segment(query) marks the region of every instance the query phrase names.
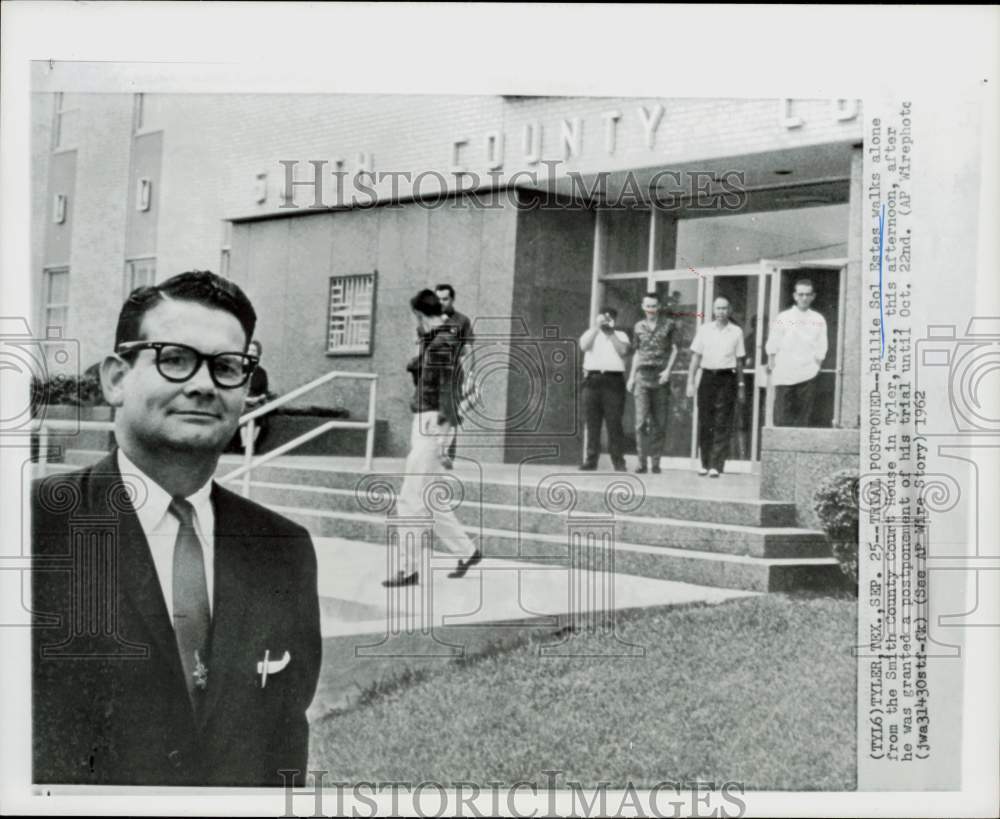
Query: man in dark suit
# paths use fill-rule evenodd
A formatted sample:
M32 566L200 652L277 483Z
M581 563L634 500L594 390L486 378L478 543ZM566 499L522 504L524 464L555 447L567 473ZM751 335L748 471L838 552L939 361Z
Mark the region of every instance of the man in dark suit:
M252 306L239 287L210 273L194 271L133 292L120 312L114 352L101 363L104 394L115 410L116 451L87 470L37 481L33 493L33 779L36 783L251 786L284 784L281 770L306 769L309 732L305 713L317 685L321 655L316 560L310 537L302 527L212 482L218 459L236 429L255 359L245 353L257 319Z

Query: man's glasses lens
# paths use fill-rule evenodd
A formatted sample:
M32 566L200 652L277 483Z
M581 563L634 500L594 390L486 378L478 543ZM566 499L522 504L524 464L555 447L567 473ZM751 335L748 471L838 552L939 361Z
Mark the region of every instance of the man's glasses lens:
M245 355L234 353L224 353L213 356L203 356L193 349L185 346L164 346L159 350L158 367L163 376L171 380L186 380L194 375L201 363L201 358L207 358L212 377L219 386L230 387L242 386L252 369L252 359Z
M160 374L168 380L176 382L186 381L195 375L203 360L208 362L210 374L216 385L220 387L231 388L242 386L247 380L252 372L256 362L256 358L240 353L221 353L213 355L207 355L185 345L177 345L158 342L132 342L120 345L119 353L131 353L146 349L153 349L156 353L156 366Z

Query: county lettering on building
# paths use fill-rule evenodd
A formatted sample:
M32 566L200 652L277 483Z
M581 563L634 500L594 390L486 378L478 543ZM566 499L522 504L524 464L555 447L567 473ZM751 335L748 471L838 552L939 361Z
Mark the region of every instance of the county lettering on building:
M678 359L672 379L685 377L694 333L718 296L725 295L745 340L748 399L734 423L733 470L776 474L796 468L792 432L768 427L771 398L762 373L768 321L789 305L795 280L809 278L830 334L810 426L824 435L830 468L848 464L858 449L861 275L860 221L867 203L861 177L863 138L860 105L854 100L696 99L489 96L130 94L35 93L33 100L32 265L38 324L74 351L51 368L85 370L111 349L115 307L131 289L188 269L211 269L236 281L261 308L259 331L271 380L286 392L334 369L378 374L378 454L404 455L409 431L408 384L401 366L414 354L407 299L419 288L448 281L456 290L456 307L473 321L483 401L463 427L484 460L516 461L545 447L549 462L578 463L583 451L578 340L600 304L618 309L620 327L635 326L643 294L655 291L677 324ZM669 422L665 467L693 463L696 441L692 402L677 401ZM345 385L311 399L366 417L368 387ZM623 428L633 428L629 403Z

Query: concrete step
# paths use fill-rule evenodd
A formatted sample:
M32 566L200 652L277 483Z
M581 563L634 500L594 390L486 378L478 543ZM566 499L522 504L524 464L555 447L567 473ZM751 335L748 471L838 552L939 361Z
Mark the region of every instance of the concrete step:
M586 560L586 569L597 570L725 588L765 592L807 588L832 588L842 583L839 565L834 557L771 558L615 541L611 543L598 539ZM566 536L536 533L519 533L510 530L481 527L466 527L466 531L478 540L478 545L488 559L510 559L547 565L571 566L571 558ZM373 548L384 548L387 536L384 516L273 505L269 504L271 508L304 526L316 537L342 538L371 544Z
M614 517L616 538L620 541L653 546L774 558L827 557L832 553L824 533L786 527L745 526L633 515L616 515ZM596 522L602 517L583 513L570 515L550 512L542 509L476 501L465 498L455 509L457 517L469 529L508 530L526 535L543 534L566 537L572 522ZM378 498L372 495L361 495L351 490L272 483L254 482L251 486L251 498L265 505L325 511L370 514ZM384 515L394 513L394 506L387 494L384 509L375 516L384 521Z
M614 479L625 478L629 485L643 487L635 512L646 517L757 527L795 527L794 504L753 498L729 497L729 489L724 480L713 486L715 496L679 493L663 494L656 476L614 475ZM570 468L556 467L546 471L540 487L538 476L526 476L522 483L486 479L478 469L466 467L448 475L461 477L463 496L470 501L531 508L541 507L545 501L551 507L566 499L565 490L569 485L574 496L573 512L608 513L607 494L613 481L610 474L582 474ZM390 485L397 493L403 480L402 474L366 473L357 471L288 465L287 461L281 465L267 464L255 469L252 474L254 483L289 484L364 492L374 483ZM86 450L67 450L64 463L86 466L100 459L106 452ZM219 467L217 474L227 474L239 464L238 459L228 458ZM692 483L699 480L691 475Z
M576 512L609 513L607 494L612 483L643 487L636 512L649 517L749 526L788 527L796 525L794 504L751 498L729 498L725 483L719 483L716 497L678 494L657 494L657 476L615 475L603 474L585 474L563 467L553 467L540 484L536 477L526 477L522 484L485 479L476 469L464 469L447 474L460 477L465 498L470 501L536 508L544 505L557 508L568 499L566 486L574 497ZM268 464L254 469L252 476L255 482L298 485L363 492L375 481L390 485L397 493L403 481L403 474L368 474L340 470ZM229 472L233 467L228 465L224 471Z

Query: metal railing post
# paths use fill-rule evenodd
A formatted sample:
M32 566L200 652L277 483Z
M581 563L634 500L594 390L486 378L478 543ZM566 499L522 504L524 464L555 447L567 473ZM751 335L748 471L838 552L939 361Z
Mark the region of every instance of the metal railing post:
M370 381L369 395L368 418L368 427L366 439L365 471L371 473L374 448L377 378Z
M48 444L48 432L44 420L39 428L38 441L38 464L41 466L43 475L47 468Z

